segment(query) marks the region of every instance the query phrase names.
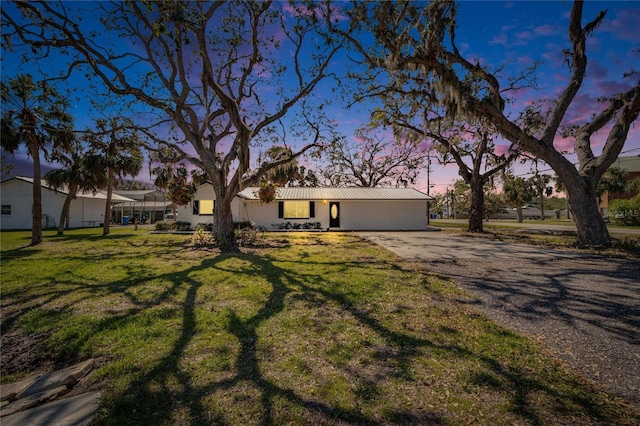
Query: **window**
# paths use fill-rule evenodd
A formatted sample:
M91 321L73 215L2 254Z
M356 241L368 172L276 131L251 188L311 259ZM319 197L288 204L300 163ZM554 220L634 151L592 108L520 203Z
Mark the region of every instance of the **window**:
M215 204L215 200L193 200L193 214L202 216L203 215L213 215L214 208Z
M279 218L292 219L307 219L315 216L315 203L307 201L286 201L282 202L279 202Z
M6 215L11 215L11 205L1 205L1 215L5 216Z

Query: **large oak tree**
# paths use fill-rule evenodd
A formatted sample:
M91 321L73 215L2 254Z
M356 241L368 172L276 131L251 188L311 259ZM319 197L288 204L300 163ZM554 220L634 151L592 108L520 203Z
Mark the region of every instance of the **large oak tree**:
M334 144L323 152L324 162L320 168L320 175L325 185L330 186L384 187L403 187L416 184L418 176L427 159L427 151L419 146L422 139L418 139L405 135L386 135L382 132L373 128L361 128L356 130L352 141L342 140Z
M472 120L480 118L491 122L505 138L549 164L565 184L577 226L579 243L610 245L610 236L596 205L596 187L601 176L616 159L623 147L632 123L636 120L640 111L640 84L636 81L625 93L611 93L603 108L595 103L593 116L567 133L574 139L574 150L579 163L575 165L554 144L554 138L562 132L566 113L584 83L587 67L587 39L605 18L605 10L592 20L583 25L583 4L580 0L573 3L568 31L570 41L565 51L570 74L567 84L554 101L544 108L531 107L520 112L520 120L512 118L506 108L505 90L518 81L518 75L505 78L498 72L501 64L492 64L494 70L464 56L458 48L456 37L456 4L449 1L436 0L429 3L419 2L379 2L374 4L354 2L349 11L351 28L345 32L336 25L335 30L350 41L371 69L387 70L387 81L390 86L412 79L420 84L425 96L445 108L450 116L464 117ZM607 131L607 136L601 155L596 155L592 148L592 138L595 133ZM362 41L376 39L374 48ZM469 81L474 82L475 90L470 90Z
M158 147L168 145L180 152L182 157L206 172L215 192L214 232L219 242L233 247L234 238L231 201L243 187L256 184L265 172L323 144L323 121L310 96L318 84L328 76L328 67L339 47L335 39L323 34L324 19L331 11L309 2L303 4L266 1L202 2L115 2L88 3L20 2L2 9L4 43L10 42L15 52L23 48L32 49L39 58L45 58L54 50L68 59L63 77L87 76L101 83L112 93L131 103L131 109L144 105L144 114L131 114L137 125ZM283 144L285 130L301 139L289 158L251 166L251 150L257 144ZM88 26L82 21L85 16L98 17Z

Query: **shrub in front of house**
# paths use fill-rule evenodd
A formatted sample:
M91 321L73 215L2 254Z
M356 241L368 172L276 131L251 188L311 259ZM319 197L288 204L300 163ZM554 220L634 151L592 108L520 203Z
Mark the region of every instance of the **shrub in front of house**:
M236 240L239 246L244 247L259 247L264 246L264 231L257 229L253 227L244 227L246 228L236 229L235 234Z
M191 238L191 245L195 247L206 247L214 245L214 239L210 231L206 231L202 224L198 224Z
M617 199L611 202L607 214L610 220L617 224L627 226L640 226L640 196L637 196L631 199Z
M322 222L310 222L300 223L284 222L278 223L272 224L272 227L278 230L284 231L289 230L322 230Z
M255 228L255 224L251 221L236 221L238 222L234 222L234 228L237 229L253 229Z
M191 223L189 222L185 222L177 221L178 222L175 222L177 231L188 231L192 229L191 227Z
M213 224L211 223L199 223L196 225L196 229L197 231L199 227L200 228L204 231L208 232L212 232L213 230Z
M174 222L172 221L159 221L155 222L155 231L169 231L173 230L174 226Z
M234 222L234 229L247 229L245 228L253 229L254 227L254 223L250 221L240 221L238 222ZM199 223L196 225L196 229L201 228L205 231L208 232L213 232L213 223Z
M155 223L155 231L167 232L182 231L187 231L191 229L191 223L187 222L163 221L159 221Z

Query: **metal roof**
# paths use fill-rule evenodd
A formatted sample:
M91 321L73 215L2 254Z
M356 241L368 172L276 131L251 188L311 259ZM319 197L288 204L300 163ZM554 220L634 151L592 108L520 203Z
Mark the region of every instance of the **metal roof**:
M143 201L166 200L169 198L168 195L156 190L114 190L113 193L120 195L127 198L133 199L139 201Z
M320 188L298 187L284 187L282 188L276 188L276 200L426 200L432 200L433 198L419 191L409 188L363 188L359 187L347 188ZM236 196L250 200L258 200L258 187L251 187L243 190Z
M617 167L622 169L628 172L640 172L640 155L635 155L633 156L622 156L617 158L615 162L610 167Z
M75 198L107 199L107 193L102 191L97 191L95 194L90 191L82 192L78 191ZM58 190L54 189L49 186L43 177L41 181L41 186L46 189L63 194L68 195L68 189L66 186ZM112 202L134 202L135 200L113 193L112 194ZM1 182L4 183L13 179L20 180L29 183L33 186L33 178L20 176L14 177Z

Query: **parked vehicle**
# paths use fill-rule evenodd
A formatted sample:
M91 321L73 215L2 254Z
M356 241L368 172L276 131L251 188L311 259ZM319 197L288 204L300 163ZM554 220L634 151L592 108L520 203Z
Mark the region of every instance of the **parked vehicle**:
M173 213L166 213L164 216L164 220L174 220L174 218ZM178 214L176 212L176 221L177 219Z
M526 205L522 207L522 217L525 219L539 220L542 216L541 210L536 207L530 205ZM497 213L497 217L501 219L517 219L517 209L515 208L504 209L501 213ZM554 216L554 212L545 211L544 216L546 218L550 218Z

